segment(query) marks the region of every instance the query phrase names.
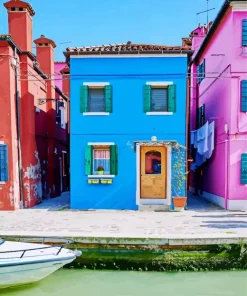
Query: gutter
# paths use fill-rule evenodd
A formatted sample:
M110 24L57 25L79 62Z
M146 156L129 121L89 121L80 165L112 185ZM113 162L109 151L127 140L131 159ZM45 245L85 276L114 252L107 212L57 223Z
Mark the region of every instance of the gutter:
M36 72L44 79L49 79L49 76L44 73L35 63L33 63L33 67Z
M19 68L17 58L17 48L15 48L14 51L14 57L16 61L15 72L15 92L16 110L16 114L17 134L17 144L18 164L18 171L19 181L20 201L20 208L24 208L24 196L23 183L24 185L23 178L23 173L22 160L21 145L21 141L20 122L20 100L18 82Z
M69 100L69 98L56 86L55 85L55 90L67 103Z
M0 39L1 41L5 41L9 43L12 47L12 48L17 49L15 50L19 53L23 53L21 50L14 42L11 38L10 35L0 35Z

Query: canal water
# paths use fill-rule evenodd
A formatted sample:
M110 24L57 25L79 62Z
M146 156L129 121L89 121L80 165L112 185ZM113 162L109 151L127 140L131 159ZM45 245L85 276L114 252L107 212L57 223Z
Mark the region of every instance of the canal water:
M39 283L29 286L14 289L0 290L0 295L11 296L80 296L159 296L163 295L175 296L247 296L247 271L227 272L170 273L160 272L142 272L120 271L100 271L78 270L68 270L64 269L57 272Z

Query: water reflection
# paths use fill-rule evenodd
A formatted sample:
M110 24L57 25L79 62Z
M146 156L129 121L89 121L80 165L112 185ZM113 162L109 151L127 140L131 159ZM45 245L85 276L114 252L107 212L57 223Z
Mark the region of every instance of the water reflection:
M64 269L57 272L50 276L46 279L34 285L17 289L0 290L0 295L11 296L66 296L70 295L103 296L151 296L149 295L162 296L166 295L173 296L217 296L221 295L228 296L246 296L247 290L247 272L195 272L191 273L183 272L179 273L157 272L142 272L120 271L100 271L78 270L69 270Z

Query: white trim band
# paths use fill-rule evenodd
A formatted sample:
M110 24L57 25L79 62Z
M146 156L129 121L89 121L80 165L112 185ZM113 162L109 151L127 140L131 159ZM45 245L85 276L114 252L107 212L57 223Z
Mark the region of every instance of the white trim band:
M168 58L166 57L173 58L178 58L178 57L182 58L187 57L187 54L175 54L172 53L168 54L156 54L150 55L140 54L142 55L136 54L115 54L109 55L111 54L105 55L98 55L100 54L92 55L93 54L88 55L82 54L84 55L77 54L79 55L70 55L70 59L73 58L73 59L84 58L123 58L161 58L159 57Z
M151 116L149 115L153 116L151 115L156 116L159 115L157 116L164 115L162 116L167 115L173 115L173 112L146 112L146 116L147 115Z
M108 116L111 114L108 112L85 112L84 111L83 116Z
M99 145L97 146L106 145L110 145L108 146L112 145L116 145L115 144L114 142L88 142L87 146L88 145L93 145L95 146Z
M108 82L83 82L83 85L88 86L93 86L97 87L109 85L111 84Z
M146 82L146 85L157 86L164 86L173 85L174 83L170 81L165 82L167 81L154 81L152 82Z
M114 175L89 175L86 177L91 178L113 178L116 176Z

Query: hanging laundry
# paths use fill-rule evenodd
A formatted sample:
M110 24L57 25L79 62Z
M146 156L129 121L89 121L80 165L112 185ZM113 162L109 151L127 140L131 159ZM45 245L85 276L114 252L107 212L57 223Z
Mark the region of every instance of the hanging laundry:
M197 140L196 141L197 137L197 131L195 130L193 131L191 131L190 136L190 144L193 145L194 145Z
M198 153L202 155L206 152L208 151L208 122L206 122L199 130L198 128L197 135L197 145Z
M215 122L214 121L209 124L208 121L199 129L194 131L191 131L191 146L193 151L195 151L194 156L195 162L191 165L191 169L194 170L198 167L200 167L205 161L211 157L214 149L215 124Z
M209 159L212 155L214 148L214 143L215 127L215 123L214 121L212 122L208 125L208 149L206 153L205 151L204 157L205 159Z

